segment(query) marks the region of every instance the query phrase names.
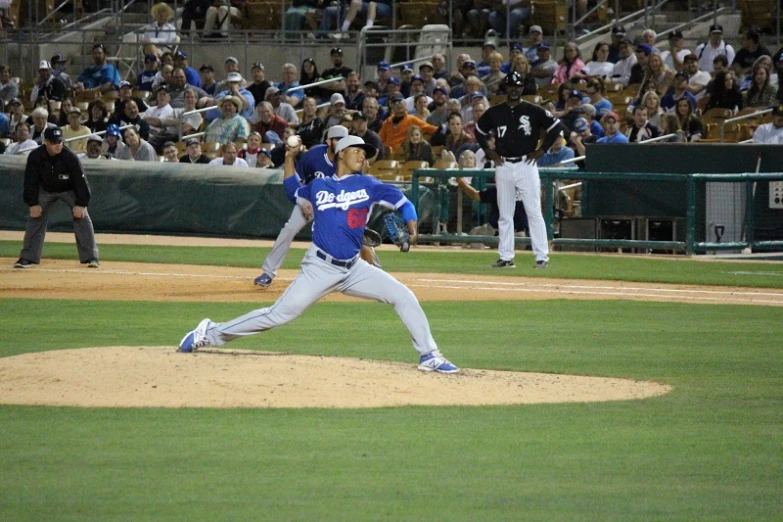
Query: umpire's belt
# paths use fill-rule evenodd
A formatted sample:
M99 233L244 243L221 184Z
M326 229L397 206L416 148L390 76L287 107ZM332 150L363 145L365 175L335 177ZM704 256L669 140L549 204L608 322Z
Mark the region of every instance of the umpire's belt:
M504 162L515 163L517 163L523 161L525 157L523 156L521 157L503 157Z
M334 258L328 254L319 249L316 249L316 256L321 259L328 262L333 265L343 268L349 269L356 263L358 259L358 255L353 258L349 260L341 260Z

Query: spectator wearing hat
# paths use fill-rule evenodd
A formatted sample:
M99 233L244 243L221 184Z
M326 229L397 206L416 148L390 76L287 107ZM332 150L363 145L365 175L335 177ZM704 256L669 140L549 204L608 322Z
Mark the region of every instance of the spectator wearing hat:
M485 41L482 45L481 49L482 51L482 56L480 61L476 64L477 68L477 73L479 77L485 76L489 73L490 69L489 58L492 53L496 52L496 44L492 41Z
M261 169L270 169L275 168L272 158L272 151L265 148L261 148L258 154L256 163L255 167Z
M426 104L427 106L434 100L425 94L424 81L423 77L418 74L412 76L409 95L406 99L406 104L408 112L412 114L416 112L415 98L420 95L424 95L427 101Z
M227 78L230 73L237 73L241 75L239 61L235 56L229 56L224 62L224 68ZM219 82L215 90L215 95L221 92L229 89L228 82L225 80ZM246 86L244 78L241 79L242 86Z
M564 46L564 55L562 60L560 61L552 79L552 84L559 84L580 79L580 75L585 66L582 60L578 46L575 42L567 42Z
M360 77L358 73L352 71L347 74L345 82L346 84L346 89L344 94L344 98L346 102L346 108L350 111L361 111L364 101L365 95L361 88Z
M269 101L273 108L274 113L283 118L290 127L294 128L299 125L299 119L293 107L289 103L282 101L283 97L279 88L275 86L271 86L265 93L265 101Z
M337 92L344 93L347 89L346 81L352 70L344 65L343 61L344 57L342 47L333 47L330 51L330 59L333 66L321 72L321 76L324 80L341 77L345 79L323 85L322 89L329 92Z
M223 98L232 97L239 100L242 104L239 114L248 121L253 117L255 111L256 101L251 93L247 88L243 86L243 80L240 73L236 72L229 72L225 81L226 89L220 90L213 100L204 100L207 105L214 105L219 107ZM218 109L207 112L204 116L204 119L209 122L220 116Z
M232 96L227 96L221 99L219 107L221 115L210 123L205 132L205 142L216 142L222 144L232 143L240 139L245 140L250 132L250 128L247 121L238 113L243 107L243 103L239 98Z
M159 73L159 62L158 57L154 54L149 53L144 56L144 69L137 75L137 89L143 91L152 92L155 79Z
M574 156L582 157L586 155L586 144L595 143L600 138L592 133L591 126L585 118L578 118L574 123L573 130L570 135L569 140L575 152ZM584 160L576 161L576 166L580 168L585 168L585 164Z
M516 56L523 55L528 56L523 52L524 50L523 46L520 42L515 42L510 45L509 51L509 60L503 63L501 70L504 74L508 74L512 68L514 60ZM535 61L537 57L536 53L537 45L533 49L533 55L532 59L528 58L529 62Z
M265 68L263 64L258 61L251 66L251 77L254 82L247 86L247 90L252 94L254 99L256 102L263 101L267 90L272 84L265 79Z
M446 104L448 100L448 89L444 86L437 86L433 94L433 101L429 106L430 116L425 120L430 124L434 126L439 127L447 122L448 116Z
M378 99L380 106L385 108L389 106L389 102L394 96L398 94L404 97L400 91L401 89L401 83L398 77L391 77L387 83L385 92L381 93Z
M166 141L162 147L162 157L164 162L173 163L179 163L178 156L177 157L178 152L176 144L174 141Z
M274 108L270 102L264 101L258 105L257 111L258 117L258 121L253 125L252 130L259 133L262 136L265 143L276 143L282 140L285 130L288 126L288 122L283 118L274 112Z
M557 62L551 58L551 49L549 43L545 41L539 44L537 50L537 59L531 63L531 75L535 78L536 84L539 89L551 85L554 74L558 68Z
M59 54L54 54L49 61L52 69L52 75L62 81L66 88L66 90L71 90L72 86L72 80L66 71L67 67L67 61Z
M223 145L222 155L221 156L210 161L209 166L249 167L248 163L243 159L238 156L238 149L235 143L231 142L228 142Z
M630 143L637 143L658 137L660 133L658 128L649 122L648 115L648 108L641 104L633 109L633 123L626 131L626 136Z
M103 138L96 134L90 134L87 139L87 148L86 152L82 154L78 154L80 160L90 159L91 160L105 160L110 158L102 153ZM174 146L175 154L176 152L176 146Z
M102 94L115 90L119 86L120 78L119 72L115 66L108 63L105 49L102 44L97 44L93 46L92 53L94 64L84 70L77 80L74 90L78 92L87 90L96 91Z
M413 72L413 67L407 63L400 66L400 92L407 98L410 94L410 85L412 80Z
M631 68L631 72L627 85L642 84L643 82L649 59L652 53L652 49L649 45L642 43L636 45L634 51L636 59L636 63Z
M700 70L698 56L694 53L687 55L684 59L684 71L688 76L688 90L693 94L697 101L701 99L706 93L706 88L712 79L708 72Z
M723 30L722 26L718 24L713 24L709 30L709 37L708 41L698 45L693 53L698 57L699 67L702 71L710 73L713 71L713 59L718 55L725 55L729 64L733 63L735 56L735 52L732 46L723 40Z
M661 57L663 60L665 66L669 69L675 71L682 71L684 68L684 57L692 53L690 50L684 48L684 42L683 33L679 30L675 30L668 34L669 50L661 52Z
M181 156L178 163L203 164L209 164L210 158L203 153L201 147L201 142L196 138L189 138L186 142L186 154Z
M133 96L133 90L129 81L121 81L117 94L117 98L114 105L115 109L113 114L110 117L110 119L115 119L123 113L125 101L133 100L139 108L140 113L145 111L149 108L144 101L139 97Z
M752 137L753 143L757 143L775 145L783 145L783 105L777 105L773 108L772 115L772 121L761 125L756 129Z
M530 0L505 0L489 12L489 24L498 34L501 38L505 38L507 23L509 27L509 31L508 38L516 40L521 36L520 26L530 18L531 12L531 4Z
M391 109L391 114L383 123L380 130L379 135L384 145L388 146L394 150L400 147L407 136L407 130L409 126L415 124L419 126L424 133L431 134L438 130L438 128L425 122L414 116L408 114L405 99L402 95L398 93L392 98L390 103Z
M471 82L465 86L470 93L459 99L462 106L461 113L464 124L473 123L476 119L473 114L473 110L477 104L481 103L485 108L490 106L487 99L480 90L481 86L482 85Z
M143 27L139 42L147 44L154 44L160 47L171 48L179 42L176 27L168 21L174 17L174 11L169 5L163 2L159 2L151 7L151 16L156 20Z
M92 268L99 268L98 255L93 226L87 211L90 200L90 189L81 163L74 152L63 146L63 133L57 126L47 129L44 135L43 144L28 155L25 173L23 198L29 209L29 216L26 227L23 247L14 268L24 269L40 263L45 237L50 209L59 199L71 208L76 243L80 262Z
M386 91L388 83L392 77L391 67L388 61L382 61L378 63L376 68L377 78L376 83L378 91L382 93Z
M11 79L11 70L9 66L4 64L0 64L0 100L7 104L12 100L19 97L19 86L15 81Z
M179 138L176 126L167 125L167 121L173 120L174 114L174 110L170 104L171 97L166 87L161 87L156 91L155 96L157 103L155 106L151 106L140 116L150 125L150 131L149 142L157 152L162 152L162 146L167 141L177 141Z
M632 42L628 39L623 39L619 45L619 58L616 62L612 71L611 80L621 84L626 88L629 84L634 66L637 65L637 56L634 52Z
M538 45L544 41L543 28L539 25L533 25L529 28L528 32L526 45L521 46L522 53L527 57L530 62L537 60L537 51Z
M760 43L760 36L755 30L749 29L743 34L742 43L742 47L737 51L731 66L734 72L737 77L742 77L748 73L756 60L762 56L771 56L770 50Z
M321 138L325 130L324 121L317 117L317 101L311 97L306 97L303 103L302 117L300 123L296 128L296 132L300 137L304 146L309 149L321 143Z
M693 107L697 107L697 101L695 97L688 89L688 74L683 71L675 73L672 85L666 94L661 99L660 106L665 111L673 111L680 99L687 99L691 103Z
M41 145L30 138L30 127L26 122L22 122L17 125L14 133L13 134L15 141L9 145L8 145L3 154L8 155L27 155Z
M102 153L108 157L111 158L117 159L117 157L122 151L126 147L121 138L121 133L117 124L110 123L107 128L102 147Z
M158 158L154 148L147 141L142 138L134 127L129 127L124 130L122 134L126 147L114 157L120 160L142 161L151 162L157 162Z
M241 19L242 15L241 9L247 0L217 0L207 10L205 18L204 35L211 38L222 38L228 36L228 32L233 28L231 21Z
M568 130L573 130L574 121L578 118L582 116L583 112L581 108L583 104L584 95L581 91L572 89L567 91L564 109L563 109L562 113L555 113L560 119L561 124L565 126Z
M424 61L419 64L418 70L423 80L424 86L424 93L431 97L437 84L437 79L441 78L445 78L445 74L437 76L433 61ZM440 56L436 54L433 58L434 61L435 56ZM444 69L445 67L445 60L444 63Z
M187 53L182 50L177 50L173 56L175 69L180 68L184 70L186 77L187 84L196 87L201 88L201 80L198 72L189 65Z
M59 79L52 74L52 67L48 61L44 60L39 62L38 75L35 85L32 90L30 98L33 103L40 97L50 100L62 101L67 95L67 90L65 84Z
M206 92L208 96L214 96L216 93L219 85L215 79L214 72L214 67L210 64L204 64L199 68L199 73L201 84L201 88Z
M348 114L344 98L341 93L335 93L331 95L330 104L326 118L325 128L327 129L340 123L344 115Z
M537 167L552 167L561 163L564 161L573 159L575 157L574 150L566 146L566 140L563 135L565 132L561 131L560 135L554 142L550 148L537 161ZM572 168L576 166L572 164L567 164L566 168Z
M350 133L363 139L365 143L375 146L376 154L367 160L372 164L376 161L384 159L383 154L383 144L379 135L375 132L369 129L367 123L367 118L360 112L356 112L353 116Z
M7 103L6 103L9 113L7 131L11 136L15 132L16 126L21 123L27 123L28 125L32 125L32 117L25 114L23 103L19 98L14 98Z
M626 29L621 25L615 25L611 31L611 42L609 45L609 56L608 61L615 64L622 59L620 49L624 40L626 40ZM627 40L631 43L630 39Z
M602 119L605 131L605 135L597 140L596 143L628 143L628 138L620 132L620 117L614 112L608 112Z

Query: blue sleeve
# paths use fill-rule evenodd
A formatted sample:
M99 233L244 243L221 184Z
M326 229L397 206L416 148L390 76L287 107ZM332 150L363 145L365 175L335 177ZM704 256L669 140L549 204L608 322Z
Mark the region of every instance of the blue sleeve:
M109 65L104 71L101 81L101 85L108 82L112 82L116 88L118 87L120 82L120 75L118 69L112 65Z
M403 221L406 223L413 220L418 220L414 205L410 201L406 199L405 203L399 208Z
M292 203L296 204L296 198L297 196L305 198L309 198L309 193L306 191L297 193L298 189L306 190L309 187L303 187L296 176L291 176L291 177L284 179L284 188L287 196Z
M373 192L375 202L384 207L399 210L407 203L411 203L408 200L399 188L393 185L383 183L377 180L373 180Z

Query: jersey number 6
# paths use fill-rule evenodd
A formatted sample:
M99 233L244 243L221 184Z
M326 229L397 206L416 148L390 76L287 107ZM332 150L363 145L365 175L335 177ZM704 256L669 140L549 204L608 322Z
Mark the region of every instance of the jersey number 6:
M367 221L368 209L354 209L349 210L347 217L347 223L349 227L353 229L358 228L365 225Z

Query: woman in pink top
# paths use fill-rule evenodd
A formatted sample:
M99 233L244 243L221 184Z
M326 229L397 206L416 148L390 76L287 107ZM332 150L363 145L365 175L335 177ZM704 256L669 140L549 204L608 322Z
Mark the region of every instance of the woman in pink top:
M567 42L564 47L564 56L559 65L553 77L552 84L560 84L568 82L574 75L581 72L585 66L584 62L581 60L579 48L575 42Z

